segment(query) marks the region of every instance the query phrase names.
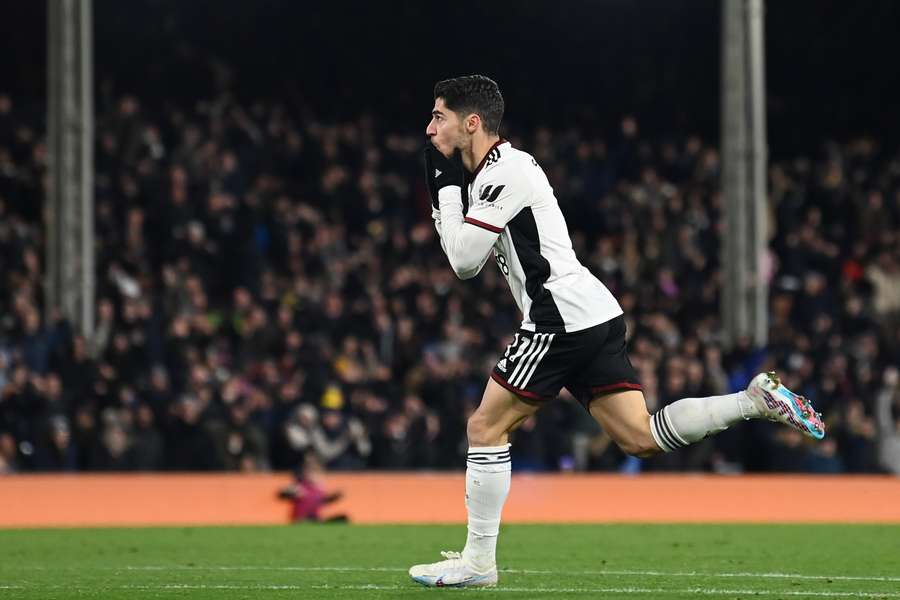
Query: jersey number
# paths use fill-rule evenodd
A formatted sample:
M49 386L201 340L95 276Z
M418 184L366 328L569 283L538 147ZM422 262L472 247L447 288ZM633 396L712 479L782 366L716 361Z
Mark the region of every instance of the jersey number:
M510 271L508 266L506 257L500 253L496 253L496 261L498 266L505 276L509 276Z

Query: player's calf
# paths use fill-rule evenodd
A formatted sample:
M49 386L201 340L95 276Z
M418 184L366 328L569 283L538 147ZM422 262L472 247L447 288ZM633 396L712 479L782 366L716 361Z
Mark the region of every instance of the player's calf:
M650 423L648 414L647 426L645 431L638 434L634 434L627 438L623 439L617 439L613 438L619 448L626 454L640 458L648 458L658 454L663 451L652 436L649 423Z
M648 458L663 451L651 432L651 417L647 410L643 393L635 389L595 396L589 405L589 411L598 423L624 453L641 458Z
M639 458L649 458L662 452L662 450L653 440L649 443L629 443L625 444L619 443L617 444L622 451L627 454Z
M485 415L477 411L470 416L467 422L467 438L469 447L476 447L497 446L506 442L508 437L509 425L493 421Z

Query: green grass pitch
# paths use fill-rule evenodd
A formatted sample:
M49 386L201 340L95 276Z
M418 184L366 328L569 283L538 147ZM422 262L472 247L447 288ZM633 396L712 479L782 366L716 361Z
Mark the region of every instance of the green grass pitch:
M459 550L464 540L464 526L305 525L276 527L0 530L0 599L74 598L351 599L435 598L440 595L520 599L605 598L623 599L750 598L900 598L900 526L804 525L509 525L502 528L499 552L500 583L496 589L426 589L410 581L405 571L411 563L440 560L439 550Z

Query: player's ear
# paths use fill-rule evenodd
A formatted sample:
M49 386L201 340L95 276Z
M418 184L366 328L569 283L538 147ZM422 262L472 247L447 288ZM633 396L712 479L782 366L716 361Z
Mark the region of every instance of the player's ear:
M478 130L481 125L481 119L479 115L472 113L466 118L465 123L466 131L470 134L474 134Z

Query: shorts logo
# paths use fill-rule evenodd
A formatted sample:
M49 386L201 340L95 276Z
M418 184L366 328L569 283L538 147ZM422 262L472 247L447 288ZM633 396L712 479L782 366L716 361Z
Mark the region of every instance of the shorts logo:
M507 381L510 385L525 389L541 361L549 350L555 334L548 334L536 333L533 338L525 337L516 332L514 341L509 345L497 368L506 374L508 368L512 367L512 373L508 376Z
M516 332L514 340L507 348L502 359L513 362L517 361L525 352L530 342L529 338L523 337L520 338L520 334ZM515 352L511 357L510 354L515 348Z

